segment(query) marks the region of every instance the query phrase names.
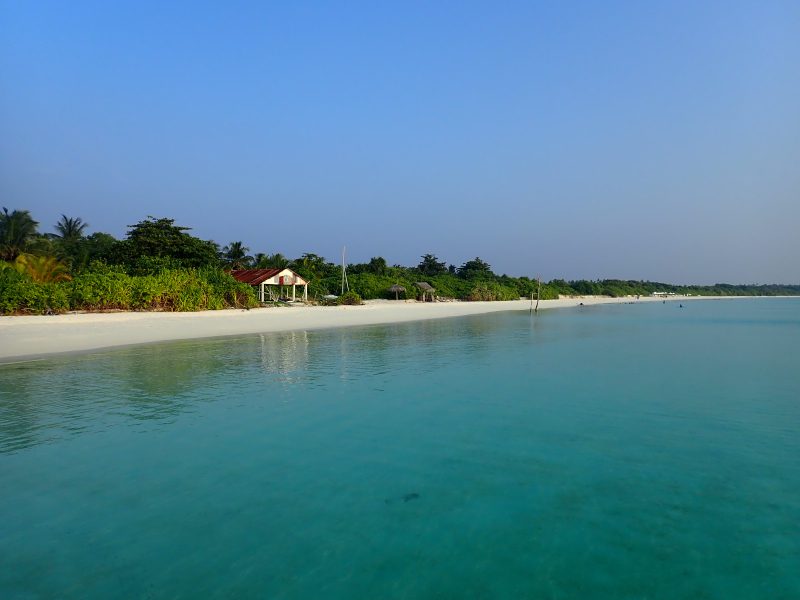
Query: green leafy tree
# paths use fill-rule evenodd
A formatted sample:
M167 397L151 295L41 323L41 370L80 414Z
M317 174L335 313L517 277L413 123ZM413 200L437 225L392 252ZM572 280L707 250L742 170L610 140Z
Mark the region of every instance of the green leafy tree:
M313 253L304 253L301 257L293 261L292 268L294 270L304 278L309 281L309 294L313 297L318 297L327 294L333 293L338 294L340 289L341 275L341 267L326 261L323 257Z
M110 264L122 264L126 247L125 242L118 240L110 234L102 232L96 232L84 238L80 243L83 252L85 256L85 263L88 265L95 261L101 261Z
M458 270L458 276L467 279L488 279L494 277L490 265L481 259L477 257L475 259L465 262Z
M57 236L53 236L54 247L50 254L54 253L60 257L66 259L70 264L73 274L80 272L90 267L91 263L100 262L109 265L115 265L129 267L130 259L130 246L126 240L118 240L110 234L102 232L96 232L77 240L74 244L62 243ZM48 254L48 252L38 251L36 253Z
M4 207L0 217L0 260L13 261L28 248L29 243L36 237L38 222L34 221L28 211L15 210L10 212Z
M577 295L600 295L602 292L602 288L599 282L583 280L576 281L570 281L569 285L574 289Z
M134 225L129 226L129 231L123 251L123 261L135 269L138 264L143 264L140 259L150 259L145 261L150 265L162 264L166 268L177 266L195 268L219 265L218 248L214 242L201 240L186 233L191 228L174 225L174 219L148 217L148 218ZM153 258L162 260L153 261Z
M440 262L436 256L432 254L426 254L421 257L422 259L417 268L421 275L432 277L446 273L447 269L445 262Z
M381 276L386 275L389 271L389 267L386 261L383 257L372 257L368 263L363 263L348 265L348 273L356 274L367 273Z
M271 254L258 253L255 259L256 267L262 269L272 268L281 269L288 268L291 264L291 260L285 256L279 253Z
M373 274L382 276L387 274L388 269L388 265L386 260L382 257L372 257L368 264L368 271Z
M326 261L323 257L313 253L304 253L296 263L297 268L301 275L305 276L307 278L318 279L325 275L326 267Z

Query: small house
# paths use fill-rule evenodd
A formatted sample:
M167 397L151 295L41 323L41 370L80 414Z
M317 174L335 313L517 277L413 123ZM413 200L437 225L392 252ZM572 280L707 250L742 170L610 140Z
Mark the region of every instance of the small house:
M308 282L289 268L280 269L274 268L272 269L257 269L235 270L230 273L236 280L250 285L257 288L257 295L261 302L288 297L289 286L291 288L291 300L295 301L297 297L297 286L303 286L302 300L307 302L308 296Z

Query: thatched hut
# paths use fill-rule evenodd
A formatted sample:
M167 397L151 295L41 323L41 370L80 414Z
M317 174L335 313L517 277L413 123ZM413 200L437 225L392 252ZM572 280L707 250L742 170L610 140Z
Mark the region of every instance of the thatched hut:
M424 303L429 295L431 303L434 301L434 296L435 290L429 283L425 282L416 282L415 284L420 290L422 294L422 300Z
M406 288L398 284L394 284L396 285L392 285L389 289L390 292L394 292L396 297L396 300L399 300L399 293L403 292L403 294L406 290Z

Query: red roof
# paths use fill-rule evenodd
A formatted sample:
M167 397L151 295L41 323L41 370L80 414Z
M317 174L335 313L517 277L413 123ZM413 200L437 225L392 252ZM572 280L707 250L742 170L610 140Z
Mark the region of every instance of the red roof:
M272 278L284 269L255 269L237 270L231 271L231 275L238 281L252 285L258 285L268 279Z

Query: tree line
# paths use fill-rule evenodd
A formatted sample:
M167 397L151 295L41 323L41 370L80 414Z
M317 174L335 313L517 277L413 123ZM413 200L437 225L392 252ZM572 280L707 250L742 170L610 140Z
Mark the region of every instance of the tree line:
M68 310L188 310L257 306L257 301L251 287L237 282L228 274L232 270L247 268L291 268L309 281L310 296L316 299L341 293L341 267L312 252L291 259L280 253L253 253L239 240L223 246L192 236L188 227L176 225L174 219L149 217L130 226L123 240L104 232L87 233L88 224L80 218L62 215L51 233L43 233L28 211L2 209L0 221L0 313L57 312ZM425 253L416 266L389 265L383 257L374 257L365 263L347 264L350 298L395 298L390 288L398 284L406 289L400 297L415 298L419 292L416 282L424 281L434 287L438 297L466 300L512 300L538 293L543 300L567 296L600 295L616 297L647 295L657 292L700 295L800 295L800 285L739 285L687 286L645 281L607 279L539 282L533 278L495 274L487 262L478 257L457 266Z
M0 220L0 314L27 313L47 314L75 310L157 310L186 311L229 308L251 308L258 304L252 288L237 281L221 268L217 244L190 236L186 227L175 226L173 220L149 218L128 227L126 238L119 240L106 233L85 234L88 224L81 219L63 216L54 226L54 233L40 233L36 222L28 212L3 208Z

